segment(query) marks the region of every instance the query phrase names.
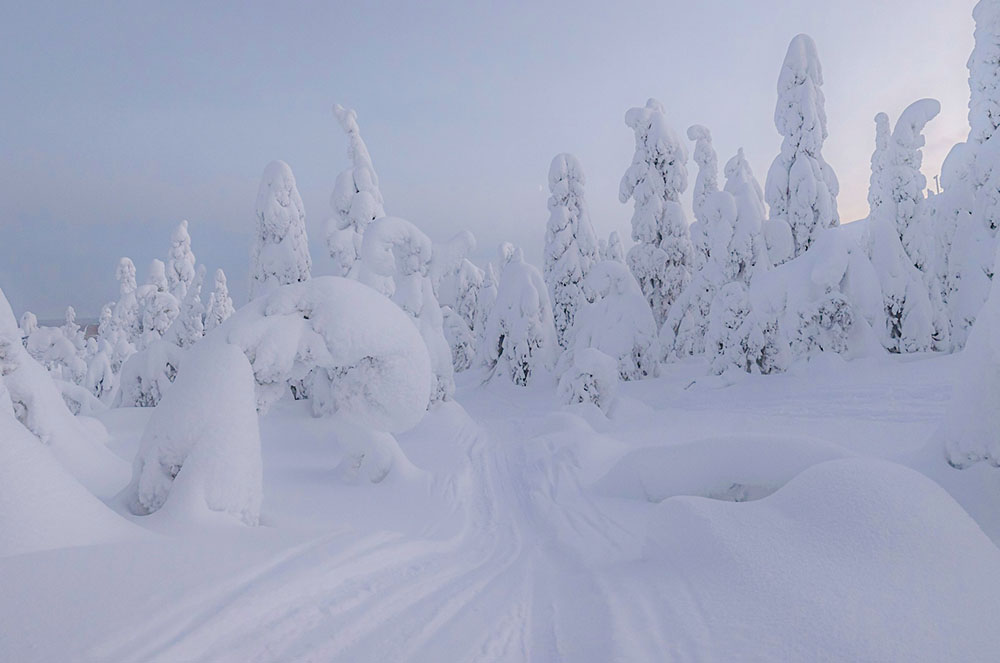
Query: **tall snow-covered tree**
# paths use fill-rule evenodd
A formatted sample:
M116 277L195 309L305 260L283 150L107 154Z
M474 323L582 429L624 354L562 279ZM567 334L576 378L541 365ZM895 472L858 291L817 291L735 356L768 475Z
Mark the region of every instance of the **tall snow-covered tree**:
M205 320L205 328L206 332L210 331L221 324L232 315L235 309L228 290L227 280L224 271L220 268L215 271L213 291L210 296L206 309Z
M385 216L378 178L366 145L361 136L356 111L338 105L334 106L334 113L349 140L348 151L351 167L338 174L331 199L334 216L327 222L326 237L327 248L334 262L334 272L340 276L356 275L356 265L361 256L361 245L365 229L373 220Z
M484 336L479 349L480 362L490 370L492 376L499 374L522 386L532 382L540 371L553 367L557 345L551 307L544 279L536 268L524 262L520 248L507 250L504 246L503 255L505 260L500 277L496 298L485 324Z
M308 280L311 274L311 258L308 247L304 209L292 171L284 161L276 160L268 164L264 171L256 199L256 235L251 254L250 281L250 299L255 298L278 286Z
M973 17L975 21L974 48L967 63L970 74L969 81L970 86L969 117L970 128L969 141L978 144L983 144L990 140L1000 126L1000 44L1000 5L994 0L980 0L973 9Z
M169 290L179 301L183 300L189 287L195 278L196 274L195 265L195 257L191 249L191 238L188 231L188 221L183 219L173 232L171 239L171 244L166 265L166 273Z
M165 335L168 340L182 348L190 347L202 338L205 332L205 308L201 296L202 287L206 270L204 265L199 265L194 279L187 288L184 299L180 303L180 311Z
M679 198L687 186L687 150L667 124L662 103L650 98L644 107L630 109L626 114L626 123L635 133L635 151L631 165L621 180L619 198L623 203L633 200L632 239L638 243L628 251L628 264L648 301L658 325L666 319L670 307L690 280L693 257L690 237Z
M589 219L584 197L584 177L578 160L570 154L559 154L552 161L549 172L549 184L551 195L548 201L550 217L546 228L543 271L551 299L558 343L564 348L568 343L576 312L583 298L581 283L594 263L599 259L598 243Z
M114 306L113 313L116 327L124 332L124 340L133 345L137 344L141 331L141 313L137 290L136 267L130 258L122 257L116 270L116 278L119 282L119 298Z
M839 183L833 170L824 160L821 152L823 143L828 134L824 104L822 71L814 42L808 35L800 34L793 38L788 48L777 84L778 98L774 118L779 134L783 136L781 150L768 171L765 186L765 196L770 208L770 224L778 224L770 234L777 238L782 234L781 223L787 224L793 240L793 256L782 256L778 247L768 244L772 259L780 262L803 253L815 240L818 230L839 225L836 198L839 191Z
M718 161L716 152L712 144L711 134L708 128L701 125L691 125L687 131L688 138L696 143L693 158L698 167L698 173L695 180L692 202L695 219L689 228L693 250L694 268L699 269L708 257L708 252L705 215L705 205L708 197L719 190L718 181Z
M726 179L724 191L733 197L736 208L736 216L724 271L728 280L737 280L748 286L755 275L770 269L771 263L764 234L765 214L763 194L741 147L735 156L726 163L724 171Z
M482 355L482 345L486 334L487 322L495 304L498 290L499 278L492 263L487 263L484 272L484 277L476 295L476 309L473 326L478 357Z

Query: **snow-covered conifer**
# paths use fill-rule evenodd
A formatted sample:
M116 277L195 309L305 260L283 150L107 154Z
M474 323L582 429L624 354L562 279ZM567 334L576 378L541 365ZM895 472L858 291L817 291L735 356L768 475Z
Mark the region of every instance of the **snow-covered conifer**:
M689 140L696 141L693 158L698 167L698 171L693 190L693 210L695 218L689 229L692 243L695 269L699 269L708 257L708 251L704 207L708 197L719 190L718 181L718 166L717 155L712 144L711 134L708 128L701 125L693 125L686 130Z
M706 353L709 357L711 373L720 375L732 370L745 372L767 374L785 369L788 360L786 345L779 334L775 323L761 319L752 309L746 288L741 281L733 281L720 288L711 305L710 320L706 335Z
M26 344L28 338L34 331L38 329L38 323L37 318L34 313L27 311L21 315L21 317L19 326L22 343Z
M626 114L626 123L634 132L636 145L632 163L621 180L619 198L624 203L633 199L632 237L637 243L628 252L628 264L648 301L658 324L662 324L671 306L690 280L692 261L691 241L679 198L687 186L687 151L671 128L667 125L662 104L651 98L643 108L632 108Z
M89 361L86 376L83 385L94 397L104 402L108 401L116 385L116 377L112 367L111 359L108 353L108 346L104 343L97 351Z
M195 277L195 257L191 249L191 238L188 231L188 221L183 219L173 232L171 239L171 244L166 265L166 273L169 291L181 302L184 298L188 289Z
M456 373L470 368L475 357L475 335L465 320L453 309L449 306L443 306L441 310L443 319L443 332L451 351L453 368Z
M337 275L347 276L352 274L361 256L361 248L364 231L370 222L385 215L377 176L367 147L361 136L356 112L338 105L334 106L334 113L349 140L348 151L351 167L338 175L331 198L331 203L335 216L327 221L326 241L329 252L334 262L334 270Z
M491 375L502 375L518 385L528 385L540 371L553 366L557 344L551 306L543 277L536 268L524 262L520 249L507 250L502 246L502 255L506 260L502 268L495 302L485 324L484 336L479 348L480 361L491 371Z
M600 260L597 237L590 220L589 212L585 197L585 186L586 182L581 165L576 157L570 154L563 153L554 157L550 165L548 179L550 194L548 204L549 210L561 206L567 209L571 219L576 246L581 258L581 266L585 277L591 265Z
M133 346L138 343L142 328L140 304L138 300L136 272L135 266L130 258L122 257L116 270L116 277L120 285L119 300L115 303L113 313L116 327L124 332L125 340Z
M250 299L255 298L277 286L308 280L312 271L306 231L304 208L290 167L284 161L276 160L268 164L264 171L256 200L256 235L251 254L250 281Z
M141 333L138 344L140 349L145 348L162 337L179 313L180 309L178 300L168 291L164 262L154 258L150 265L148 282L136 290L141 306Z
M974 48L967 63L969 71L970 96L968 116L971 130L969 136L970 143L983 144L990 140L1000 126L1000 52L1000 5L993 0L980 0L973 9L973 17L975 21Z
M205 332L205 307L201 298L201 291L206 270L204 265L199 265L194 279L187 288L185 296L180 305L180 311L172 323L165 336L169 341L183 348L191 346L202 338Z
M486 263L483 280L476 295L476 310L473 325L476 340L477 356L481 356L482 343L486 333L487 321L493 309L497 296L497 291L499 279L492 263Z
M622 242L617 231L611 231L601 255L602 260L613 260L625 264L625 254Z
M68 306L65 312L64 320L64 324L61 328L64 335L73 345L76 349L78 355L82 355L84 351L86 343L83 331L80 326L76 321L76 313L74 307Z
M229 294L226 276L223 270L220 268L215 271L214 288L206 308L205 321L205 332L210 331L221 324L233 314L234 308L232 300Z
M770 234L776 238L783 234L780 226L783 221L790 228L793 241L793 256L801 255L812 244L819 230L839 225L836 198L839 191L839 183L831 167L824 161L821 151L827 132L824 98L821 88L824 80L814 41L808 36L801 33L791 40L778 80L778 98L774 118L779 134L783 136L781 150L768 171L765 187L765 196L770 208L770 224L777 224ZM785 259L779 247L768 244L772 259L780 263Z
M729 254L725 270L728 280L738 280L748 287L753 277L771 267L764 231L765 208L762 192L741 147L735 156L726 163L725 170L726 181L724 191L733 197L736 208L736 218L729 247Z
M619 382L618 365L615 359L593 348L586 348L574 354L573 362L560 378L558 390L561 399L565 404L591 403L607 414L613 405L617 392Z

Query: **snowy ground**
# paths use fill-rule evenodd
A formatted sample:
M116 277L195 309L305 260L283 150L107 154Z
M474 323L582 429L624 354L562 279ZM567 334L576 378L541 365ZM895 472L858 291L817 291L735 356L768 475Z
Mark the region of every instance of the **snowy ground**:
M435 409L399 442L418 470L394 473L378 486L336 473L341 455L328 420L311 418L302 403L282 402L262 420L264 499L260 528L245 528L229 517L194 524L162 514L132 520L141 526L109 543L0 558L0 659L12 661L290 661L335 661L995 660L995 617L1000 605L1000 471L981 464L964 471L952 470L930 440L949 400L956 356L844 361L822 357L797 371L721 386L698 361L671 367L660 379L625 384L609 419L593 407L560 407L552 383L519 388L500 381L482 386L476 373L460 374L456 401ZM120 409L104 415L114 452L131 462L149 409Z

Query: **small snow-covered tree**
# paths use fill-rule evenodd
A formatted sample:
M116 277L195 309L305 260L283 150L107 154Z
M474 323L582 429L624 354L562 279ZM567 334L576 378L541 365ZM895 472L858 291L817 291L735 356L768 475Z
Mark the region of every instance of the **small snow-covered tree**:
M26 345L28 337L38 328L38 323L37 318L34 313L27 311L21 315L21 317L19 326L22 343Z
M718 183L718 166L717 155L712 144L711 134L708 128L701 125L693 125L686 130L689 140L695 141L694 160L698 167L698 172L693 190L693 208L695 219L689 228L693 250L694 268L699 270L708 257L707 235L704 209L708 197L719 190Z
M215 271L214 289L209 298L205 315L205 332L210 331L221 324L232 315L235 310L228 289L227 280L224 271L220 268Z
M608 414L615 400L618 387L618 364L615 359L593 348L586 348L574 354L573 362L560 378L558 390L561 399L565 404L591 403Z
M480 362L490 369L492 376L503 375L521 387L532 382L540 371L553 366L557 344L551 306L543 277L536 268L524 262L520 249L513 249L502 268L496 298L485 324L484 336L479 349Z
M755 276L770 269L771 265L764 233L765 206L762 192L741 147L735 156L727 162L724 169L726 180L724 191L733 197L736 208L736 217L724 271L728 280L738 280L748 287Z
M311 273L311 261L306 230L304 209L291 168L284 161L276 160L268 164L264 171L256 199L256 235L251 254L250 281L250 298L253 299L278 286L308 280Z
M783 370L787 365L787 346L779 333L775 322L762 319L752 310L749 296L743 282L733 281L720 288L711 305L710 321L706 335L706 351L709 357L711 372L719 376L731 370L753 373L767 374Z
M463 371L471 367L475 354L475 335L464 319L453 309L449 306L443 306L441 310L443 319L443 332L451 351L453 368L456 373Z
M61 328L63 334L70 342L76 350L78 355L82 357L86 344L83 331L80 326L76 321L76 313L74 307L70 306L65 310L64 324Z
M156 338L141 350L133 354L123 363L119 376L119 388L114 394L113 407L155 407L167 391L174 380L181 365L184 352L175 344Z
M783 136L781 150L768 171L765 187L765 197L770 207L771 223L778 225L772 233L776 238L783 234L780 228L782 220L790 228L793 241L793 256L801 255L812 244L819 230L839 225L836 198L839 191L839 183L831 167L824 160L821 152L823 143L827 136L827 124L822 90L823 78L815 44L809 36L801 34L793 38L788 48L777 84L778 98L774 118L779 134ZM773 259L781 262L785 259L778 247L768 244Z
M550 165L548 179L550 194L548 205L549 209L561 206L568 210L573 227L573 234L576 241L576 248L581 257L581 265L585 276L588 273L590 266L600 260L597 237L590 220L589 212L585 197L585 177L581 165L576 157L570 154L564 153L555 156Z
M625 254L623 244L617 231L611 231L607 241L602 243L604 247L601 252L601 260L613 260L625 264Z
M107 404L117 384L116 376L112 364L107 344L99 345L96 352L90 360L88 364L86 376L83 386L96 398Z
M487 321L493 309L497 296L499 279L492 263L486 263L483 280L476 294L476 311L473 323L473 329L476 341L477 356L481 356L483 341L486 333Z
M164 262L154 258L150 265L148 282L136 290L141 308L141 331L138 346L142 349L159 340L170 326L179 313L180 309L178 300L168 291Z
M191 249L191 238L188 231L188 221L183 219L173 232L171 239L171 244L166 265L166 273L169 291L181 302L184 298L196 275L195 266L195 257Z
M689 281L693 257L690 237L679 198L687 186L687 151L671 128L667 125L662 104L651 98L643 108L632 108L626 114L626 123L634 132L636 145L632 163L621 180L619 198L624 203L633 200L632 237L637 243L628 252L628 264L648 301L658 324L662 324L670 308Z
M617 361L619 376L624 380L634 380L656 375L660 351L657 336L657 328L648 304L633 276L625 265L616 261L606 260L595 265L583 284L586 300L579 312L573 332L573 343L570 347L570 354L575 355L589 348L597 349Z
M807 357L819 352L831 352L842 354L848 351L850 332L855 323L855 314L850 301L837 289L830 289L815 300L807 303L795 312L797 323L790 341L793 354L797 357Z
M201 298L201 291L206 270L204 265L200 265L197 270L195 278L187 287L185 296L180 305L180 311L165 334L166 339L182 348L191 346L201 339L205 333L205 307Z
M451 350L444 334L444 323L440 305L434 294L430 271L433 255L433 245L428 237L407 220L396 217L382 217L370 223L365 232L362 249L360 280L389 297L412 318L427 346L433 364L433 379L430 402L449 400L454 393L454 383Z
M137 290L136 267L130 258L122 257L116 270L116 278L119 282L120 286L119 298L113 308L114 325L124 333L125 341L132 345L138 344L142 329L141 313Z
M334 270L337 275L346 276L354 274L356 263L360 260L362 240L366 228L373 220L385 216L378 178L366 145L361 136L356 112L338 105L334 106L334 113L348 138L348 156L352 166L338 175L331 198L331 204L335 215L327 222L326 241L329 252L334 262Z

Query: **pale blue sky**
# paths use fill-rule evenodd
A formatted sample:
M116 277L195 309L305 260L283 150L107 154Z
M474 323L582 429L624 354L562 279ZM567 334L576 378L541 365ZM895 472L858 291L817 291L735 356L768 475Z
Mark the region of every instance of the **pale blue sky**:
M634 141L623 121L625 111L655 95L680 135L692 123L706 124L713 132L721 164L743 145L761 182L781 140L772 124L777 75L789 40L800 31L814 36L823 65L830 136L823 152L841 179L840 210L845 220L863 217L876 111L887 111L893 119L910 101L929 96L942 101L942 114L929 125L925 173L935 174L950 145L967 135L967 60L972 44L972 0L652 2L413 3L227 3L5 3L0 30L0 283L18 314L28 307L42 317L60 316L67 303L90 316L118 293L113 271L119 256L131 256L144 280L149 260L165 256L172 227L187 217L198 261L225 269L238 304L244 299L257 181L267 162L280 157L292 166L304 199L316 273L327 269L322 237L334 178L346 165L346 142L329 109L335 101L355 108L381 181L387 212L411 219L436 240L468 227L480 238L479 258L492 257L501 239L523 244L528 258L538 261L547 214L545 180L550 158L561 150L575 153L585 166L593 222L602 235L616 228L626 237L632 207L617 202L618 180L630 161Z

